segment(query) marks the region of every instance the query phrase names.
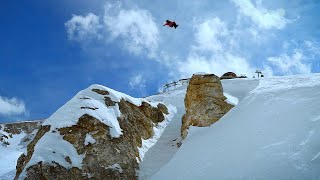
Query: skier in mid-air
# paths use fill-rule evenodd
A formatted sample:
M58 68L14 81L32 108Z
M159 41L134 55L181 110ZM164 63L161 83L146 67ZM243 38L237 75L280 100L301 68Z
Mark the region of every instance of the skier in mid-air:
M170 27L174 27L176 29L178 26L174 21L166 20L165 24L162 26L166 26L166 25Z

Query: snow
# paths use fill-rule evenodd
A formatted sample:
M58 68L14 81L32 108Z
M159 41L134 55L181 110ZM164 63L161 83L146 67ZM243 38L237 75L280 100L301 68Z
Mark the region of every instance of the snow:
M0 179L3 180L13 180L16 174L16 170L12 170L12 171L6 173L2 175L0 173Z
M84 154L78 154L76 150L72 144L64 140L57 129L65 127L69 127L77 124L79 118L85 114L89 114L107 125L110 130L110 136L113 138L119 138L122 134L122 130L117 119L121 114L117 103L113 106L106 106L104 98L107 96L114 102L120 102L121 98L138 106L141 106L143 102L146 102L157 108L158 102L149 102L148 100L140 98L135 98L100 85L92 85L89 87L79 92L69 101L55 112L54 114L44 121L43 126L50 125L50 130L42 136L35 146L33 154L20 176L20 178L25 177L27 168L39 162L52 163L57 163L66 168L69 169L73 167L77 167L81 169L84 156ZM175 111L175 108L169 106L168 111L169 109L170 114L165 116L165 120L162 122L155 125L154 130L155 132L153 137L143 141L142 148L139 148L141 159L143 159L144 154L149 148L153 146L162 133L167 124L169 123ZM84 144L88 145L89 143L93 144L97 141L89 134L86 134ZM110 93L107 95L101 95L91 90L96 89L105 90ZM10 155L9 159L14 160L14 166L16 165L16 161L22 152L19 152L15 155ZM10 166L7 170L2 172L0 175L4 174L14 169ZM115 166L109 168L115 168L122 172L121 166ZM67 162L66 157L70 158L71 162Z
M146 140L144 139L142 139L142 147L140 148L138 147L140 159L143 160L145 153L155 144L162 134L167 125L171 121L173 116L176 112L177 111L176 108L171 105L167 106L169 113L168 115L165 115L165 119L164 121L159 123L155 125L154 125L153 129L154 133L153 137L150 138Z
M98 85L92 85L86 89L81 91L74 96L71 100L61 107L51 116L42 124L45 125L51 125L51 129L69 127L76 124L81 116L85 114L88 114L94 117L104 123L110 127L110 133L111 137L116 138L122 136L122 130L117 119L120 115L119 108L117 104L115 106L107 107L104 101L104 96L92 91L92 89L96 89L107 90L110 94L106 95L116 102L119 102L122 96L126 99L136 103L141 103L136 99L135 99L106 87ZM95 108L91 109L88 108Z
M21 139L27 135L24 133L16 134L12 134L12 138L9 137L9 133L3 131L3 128L1 128L0 133L0 135L3 134L10 138L7 140L10 144L6 146L6 147L1 144L0 145L0 179L2 179L1 175L5 174L13 170L15 170L16 166L17 160L24 151L24 149L22 145L21 144Z
M123 173L123 170L120 165L116 163L117 164L114 164L110 166L106 167L106 169L110 169L120 172L118 173Z
M197 72L192 75L205 75L209 73L204 72Z
M239 100L235 97L227 93L223 93L224 95L227 99L225 100L226 102L235 106L237 105Z
M90 134L86 134L85 140L84 145L85 143L85 146L89 144L94 144L96 141Z
M211 126L203 128L199 127L190 127L188 136L172 158L157 171L153 173L149 179L271 179L319 179L320 175L320 143L319 139L320 135L320 121L318 121L320 114L320 78L319 74L314 74L310 75L300 75L284 77L265 78L258 80L244 79L222 80L224 91L240 100L236 106L217 122Z
M39 140L35 146L33 155L32 156L30 160L27 164L24 170L20 176L20 177L24 177L25 175L25 170L29 167L42 161L48 163L55 162L68 169L72 168L73 167L77 167L81 169L82 165L82 161L84 157L84 155L79 155L73 145L67 141L63 140L61 135L57 132L56 133L48 132ZM65 159L68 155L72 163L70 164Z
M306 75L253 79L239 79L221 80L226 98L226 102L237 105L218 121L209 127L190 127L187 138L183 140L181 148L176 145L181 141L180 136L181 118L185 112L184 101L187 85L181 84L167 92L151 96L145 99L135 98L99 85L93 85L79 93L65 105L49 118L45 123L52 125L50 131L43 136L35 147L35 152L27 166L43 160L47 162L54 161L68 168L73 167L81 167L83 155L79 155L71 143L63 140L59 133L51 133L51 129L76 125L79 117L86 113L93 116L110 127L111 137L116 138L123 133L116 118L120 116L119 106L105 107L103 96L92 91L93 88L109 91L111 100L119 102L121 98L139 106L144 102L148 102L155 106L160 102L166 105L171 113L167 116L165 121L154 127L155 134L151 139L143 140L142 146L139 150L140 156L143 160L140 164L139 179L274 179L320 179L320 110L320 74ZM0 145L0 162L6 162L0 164L0 179L13 179L15 172L16 160L24 150L20 142L24 135L15 136L9 141L10 145L5 148ZM85 144L94 143L94 138L87 133ZM119 163L106 167L122 172ZM66 154L70 157L72 165L65 161ZM81 107L99 108L95 110L87 109L78 109Z
M320 151L318 154L311 159L311 161L313 161L319 157L320 155Z
M185 93L186 93L187 84L181 84L180 86L171 91L152 96L148 97L147 100L157 102L161 102L171 109L171 107L177 107L170 122L168 123L161 136L158 140L155 145L150 148L145 154L142 162L140 163L139 179L148 179L151 175L155 173L172 158L178 149L177 145L180 141L180 135L181 119L183 114L185 113L184 102Z
M55 162L68 169L73 167L77 167L81 169L84 156L83 154L78 154L76 150L72 144L64 140L60 134L56 129L76 125L80 117L85 114L89 114L107 125L110 130L110 136L113 138L119 138L122 134L122 130L117 119L121 115L118 104L111 106L106 106L104 99L107 96L114 102L119 102L123 99L139 106L146 100L132 97L103 86L94 84L78 93L69 101L55 112L54 114L44 121L43 126L50 125L50 131L44 134L42 138L38 142L34 148L34 152L30 160L26 166L20 177L25 177L25 169L41 161L48 163ZM87 134L85 140L85 145L96 142L93 137ZM96 89L108 91L109 95L102 95L91 90ZM67 156L71 159L71 164L65 160ZM151 105L157 105L155 102Z

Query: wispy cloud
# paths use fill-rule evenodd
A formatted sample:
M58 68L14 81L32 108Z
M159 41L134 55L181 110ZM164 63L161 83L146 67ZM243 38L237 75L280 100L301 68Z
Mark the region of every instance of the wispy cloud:
M146 87L145 82L146 84L146 81L141 74L139 74L132 76L130 79L130 80L129 84L131 88L144 88Z
M180 26L176 29L164 28L160 30L163 12L151 5L137 3L120 1L105 4L103 13L94 18L93 22L99 22L90 34L100 34L102 42L106 44L120 45L122 49L135 55L142 55L143 59L154 59L162 66L166 67L170 78L186 77L196 72L206 72L221 75L226 72L232 71L238 74L245 74L251 78L257 68L263 71L266 76L311 72L309 51L315 56L319 50L317 44L312 41L304 41L304 47L294 47L290 41L286 46L288 35L287 31L292 33L292 29L286 28L289 24L294 26L301 21L294 21L289 19L286 12L292 16L300 16L297 14L293 14L288 7L277 6L278 4L270 8L260 0L232 0L213 3L207 0L200 3L190 13L186 13L186 7L193 7L194 1L187 1L177 5L180 12L169 12L173 14L178 14L177 21ZM130 79L129 87L137 87L138 81L141 76L137 75ZM207 5L217 9L213 12L210 8L203 8ZM228 8L226 13L224 8L218 10L218 7Z
M279 29L283 29L290 21L285 16L285 10L281 8L274 10L269 10L265 8L261 5L261 1L257 1L257 4L255 5L250 1L252 0L232 0L239 9L240 13L250 18L258 27L266 29L273 29L271 28Z
M26 109L25 104L23 101L13 97L14 98L10 98L2 97L0 95L0 115L9 116L20 115L26 113Z
M291 74L310 73L311 71L311 65L305 62L305 57L302 52L301 50L295 49L293 53L291 55L286 53L276 57L269 57L268 60L272 67L281 74L283 75L287 74Z
M219 18L215 17L202 22L195 22L197 23L195 35L195 40L197 44L194 48L200 50L216 51L220 51L224 49L221 40L223 38L230 34L229 33L225 23L220 20Z
M158 46L158 41L159 33L158 28L150 12L146 10L137 7L125 9L120 2L116 3L105 3L104 14L98 16L92 13L85 16L78 15L74 15L69 21L65 23L67 30L69 39L72 40L79 41L85 45L87 40L93 37L101 41L106 47L110 43L118 43L122 47L135 55L146 54L151 58L155 57L155 52Z
M107 29L110 33L112 39L117 40L123 40L124 46L126 49L135 54L140 54L144 50L148 50L148 55L153 56L158 46L159 31L157 26L153 19L152 15L149 11L137 8L131 9L123 9L120 3L118 6L110 4L106 4L105 9L104 20L104 24Z
M226 72L231 71L240 74L245 74L252 73L253 69L250 65L249 61L244 57L238 53L236 48L232 44L231 42L236 43L240 40L232 33L233 29L228 29L228 24L223 21L217 17L212 17L206 19L199 22L197 21L195 22L196 26L194 34L194 41L195 43L191 46L191 50L188 57L186 61L181 61L177 67L182 76L190 76L196 72L200 72L213 73L220 76Z
M92 37L96 37L100 38L103 36L98 32L101 27L98 16L92 13L90 13L85 16L77 15L73 15L71 19L65 23L65 25L67 29L68 37L70 40L81 41L87 40Z
M236 73L240 75L241 74L249 74L253 73L254 69L250 66L246 58L231 54L227 52L228 53L224 53L217 55L213 55L209 57L201 56L197 54L190 55L187 60L186 62L181 62L178 69L183 76L190 77L193 73L200 72L213 73L219 76L229 71L235 72Z

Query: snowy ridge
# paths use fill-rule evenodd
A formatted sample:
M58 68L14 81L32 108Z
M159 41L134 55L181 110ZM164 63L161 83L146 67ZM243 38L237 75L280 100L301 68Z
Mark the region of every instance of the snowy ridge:
M320 84L320 74L313 74L312 76L308 75L294 75L283 77L278 77L268 78L261 80L257 88L252 91L251 93L259 93L274 92L282 90L287 90L299 88L304 87L310 87L319 86Z
M82 115L87 114L92 116L104 123L110 128L110 137L117 138L122 135L122 130L117 119L121 114L117 103L113 106L105 106L104 96L108 96L113 102L119 102L123 99L138 106L142 106L142 102L146 102L155 107L157 107L158 103L151 103L141 98L134 98L128 95L124 94L103 86L94 84L76 94L73 98L60 108L41 125L51 125L50 129L38 142L35 147L32 157L24 169L20 177L25 177L25 170L29 167L41 161L48 163L49 162L55 162L68 169L72 167L76 167L81 168L84 155L78 153L72 144L64 140L60 134L56 129L65 127L69 127L77 124L78 120ZM167 115L163 123L160 123L155 129L155 135L150 139L144 141L143 146L140 150L140 154L143 158L143 155L154 143L170 120L171 115ZM96 89L107 91L110 93L106 95L101 95L91 90ZM95 143L95 140L91 137L87 136L84 143ZM70 158L72 163L70 165L65 159L66 155ZM172 112L174 110L168 109Z
M150 179L264 179L319 179L320 175L320 144L319 140L320 134L320 113L319 109L320 105L320 79L319 74L311 74L309 75L300 75L283 77L265 78L257 80L245 79L247 80L230 80L222 81L225 92L239 99L238 105L236 106L218 121L211 126L206 128L190 127L188 135L184 142L170 161L159 169Z

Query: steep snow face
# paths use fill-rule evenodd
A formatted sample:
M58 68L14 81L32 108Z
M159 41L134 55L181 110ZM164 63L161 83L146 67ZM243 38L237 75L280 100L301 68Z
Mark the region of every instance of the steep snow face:
M150 138L146 140L142 139L142 147L140 148L138 147L140 159L144 160L145 153L153 146L155 145L155 144L161 136L163 132L167 126L169 124L176 113L177 111L175 107L171 105L168 105L167 108L168 108L169 114L167 115L165 115L165 119L164 121L159 123L153 127L154 135Z
M154 102L162 102L170 109L175 113L171 113L171 120L166 126L161 136L157 141L155 145L151 147L145 155L143 160L140 164L139 177L142 180L149 179L150 176L159 171L161 167L165 165L174 155L178 148L177 143L181 142L180 141L180 135L181 121L182 117L185 112L184 103L184 99L186 92L187 87L187 83L183 83L174 89L170 91L156 95L148 97L147 100Z
M254 90L252 90L257 84L257 80L247 80L239 79L222 81L225 92L239 99L238 105L229 112L217 122L210 127L203 128L195 127L190 128L188 136L173 158L155 174L151 179L318 179L320 176L320 110L320 74L313 74L311 75L306 75L283 77L260 79L259 84Z

